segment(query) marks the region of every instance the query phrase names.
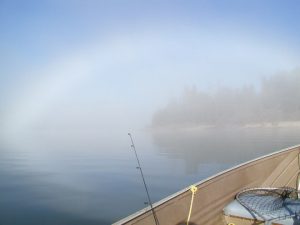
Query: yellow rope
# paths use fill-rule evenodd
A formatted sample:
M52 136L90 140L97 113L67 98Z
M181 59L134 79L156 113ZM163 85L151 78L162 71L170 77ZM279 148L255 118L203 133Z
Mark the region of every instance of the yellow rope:
M190 219L193 205L194 197L195 194L197 190L197 187L193 185L191 186L190 187L190 191L192 192L192 196L190 206L188 217L187 221L187 225L189 224Z

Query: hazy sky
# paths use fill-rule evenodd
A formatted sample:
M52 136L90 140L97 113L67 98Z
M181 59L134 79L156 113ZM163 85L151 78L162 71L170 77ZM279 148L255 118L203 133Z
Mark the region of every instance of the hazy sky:
M110 132L119 128L123 131L143 127L150 123L154 112L168 103L170 99L179 96L185 88L194 86L203 91L212 92L223 86L236 88L245 85L259 86L262 77L268 77L279 72L291 71L299 67L300 51L300 3L296 1L138 1L94 1L90 0L14 1L1 0L0 5L0 57L1 61L0 72L0 124L3 131L15 131L35 129L65 130L104 129Z

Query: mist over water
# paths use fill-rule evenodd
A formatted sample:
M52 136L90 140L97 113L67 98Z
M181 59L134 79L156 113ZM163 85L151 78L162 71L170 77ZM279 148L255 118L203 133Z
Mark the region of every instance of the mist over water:
M63 113L66 108L61 105L61 109L37 119L33 117L30 126L14 126L21 129L1 130L0 144L0 223L11 225L29 224L34 225L47 224L110 224L144 207L146 199L145 191L140 177L127 133L132 132L152 198L154 202L225 169L246 161L299 143L300 132L299 119L299 71L279 74L262 80L259 87L223 88L211 93L192 88L185 91L182 97L169 103L160 110L154 110L151 125L139 118L137 113L127 117L131 111L122 110L100 115L101 108L93 109L89 107ZM133 130L129 130L130 124L135 125ZM152 114L148 111L146 115Z
M144 189L127 133L132 132L152 198L154 202L225 169L262 155L294 145L299 144L300 129L299 122L300 117L299 92L300 83L299 69L294 71L271 76L262 80L259 86L252 86L219 88L214 92L203 91L199 88L186 89L182 97L163 105L162 109L137 107L132 107L135 103L109 104L99 104L98 99L92 101L89 97L94 96L95 90L81 91L80 95L87 95L78 99L68 93L61 99L55 99L56 91L49 86L51 101L48 105L39 91L31 93L34 98L30 99L30 107L24 108L17 104L12 110L15 114L4 113L5 126L0 128L0 204L0 224L14 225L89 224L110 224L144 207L146 197ZM48 106L53 110L46 110L41 106ZM142 99L144 106L147 102Z
M107 117L104 124L101 119L93 122L93 117L86 117L77 123L73 121L80 116L72 116L64 121L54 119L59 111L23 130L1 131L0 172L0 223L11 225L70 224L110 224L144 207L146 199L145 191L140 177L127 133L132 132L153 202L157 201L169 195L225 169L246 161L299 143L300 129L298 125L299 115L298 91L299 83L298 69L290 73L275 75L263 80L259 89L248 87L238 89L230 88L217 90L215 94L202 92L195 89L186 90L182 98L168 104L161 110L154 112L151 126L144 125L141 129L127 130L128 122L118 123Z
M0 1L0 181L0 225L25 225L110 224L144 207L146 195L127 133L132 133L153 202L157 201L196 182L239 163L299 143L300 129L300 81L299 20L298 3L285 1L225 1L118 1L76 1L72 0L56 1Z

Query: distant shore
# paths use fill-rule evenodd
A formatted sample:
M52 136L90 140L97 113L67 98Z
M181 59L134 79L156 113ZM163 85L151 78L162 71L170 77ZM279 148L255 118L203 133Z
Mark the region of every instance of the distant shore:
M300 127L300 121L282 121L280 122L271 122L257 123L247 124L242 126L242 127L249 128L258 128L263 127L261 128L268 127L272 128L287 127Z
M300 129L300 121L281 121L279 122L265 122L259 123L239 124L231 124L211 125L192 125L188 124L184 125L170 125L149 127L149 130L156 131L165 131L169 130L178 131L186 131L201 130L213 128L280 128L299 127Z

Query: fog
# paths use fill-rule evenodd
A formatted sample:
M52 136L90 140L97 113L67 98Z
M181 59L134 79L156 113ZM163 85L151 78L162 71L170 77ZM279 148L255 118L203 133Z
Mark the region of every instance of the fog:
M189 87L184 89L180 97L174 98L159 110L154 113L150 130L155 145L159 147L159 152L167 157L183 159L185 163L185 173L194 174L203 164L212 163L218 163L222 165L231 165L241 163L259 156L294 145L299 144L300 120L300 104L299 100L300 94L299 90L300 84L300 69L295 69L288 72L283 72L261 78L257 85L245 85L240 87L222 86L213 90L203 90L198 87Z
M0 60L0 218L1 224L13 225L82 224L110 224L144 207L145 192L127 133L132 133L139 157L153 202L238 163L299 143L300 126L298 97L300 81L300 51L300 39L299 6L295 3L264 1L196 1L73 1L18 1L0 1Z
M284 72L276 74L267 78L262 78L259 86L255 87L252 85L246 85L241 88L236 88L220 87L215 92L211 93L199 90L195 87L186 88L181 97L170 101L165 107L155 112L152 122L152 128L187 128L236 125L241 126L295 126L300 119L300 93L299 89L300 85L300 70L296 69L290 72Z

